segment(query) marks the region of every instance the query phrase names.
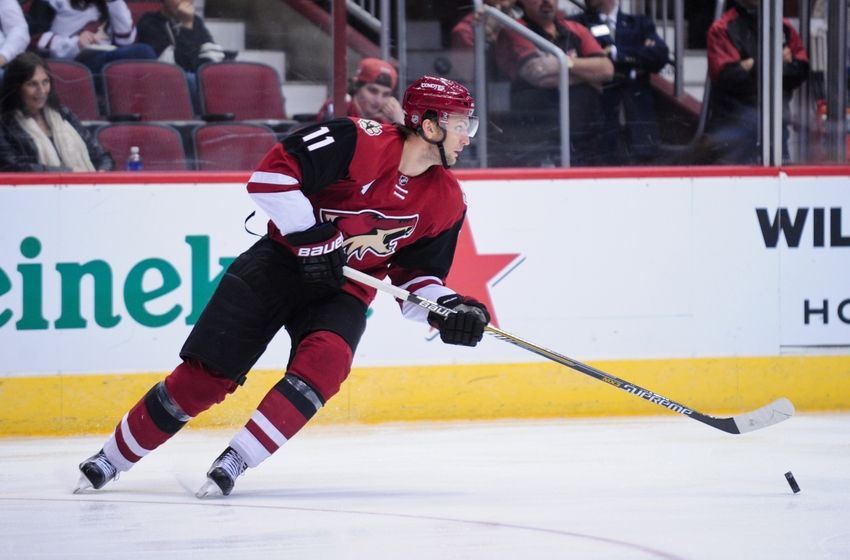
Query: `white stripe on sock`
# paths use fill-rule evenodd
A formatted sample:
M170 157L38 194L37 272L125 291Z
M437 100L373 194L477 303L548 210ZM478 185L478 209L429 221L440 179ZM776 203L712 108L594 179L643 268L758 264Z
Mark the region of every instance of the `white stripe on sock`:
M127 446L131 452L141 458L148 454L150 451L140 446L132 434L128 422L128 412L122 419L120 427L122 435Z
M117 444L114 433L113 433L103 445L103 449L106 456L109 460L119 471L124 472L128 471L135 464L124 457L120 451Z
M245 426L233 437L229 444L232 447L242 456L248 466L252 468L257 466L271 455L261 443L250 433Z
M287 439L258 409L253 414L251 418L270 439L279 447L286 443Z

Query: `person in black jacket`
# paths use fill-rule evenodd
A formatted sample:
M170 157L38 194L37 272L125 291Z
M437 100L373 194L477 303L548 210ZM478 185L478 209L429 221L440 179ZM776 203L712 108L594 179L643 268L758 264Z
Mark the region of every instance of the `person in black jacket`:
M707 39L707 56L712 87L707 126L708 140L705 146L711 153L701 155L709 161L726 164L751 164L759 162L761 155L759 136L758 86L759 64L758 0L739 0L711 26ZM788 146L790 113L790 100L794 91L807 79L809 71L809 59L798 33L787 19L783 19L782 85L783 95L783 161L790 159Z
M602 111L606 120L601 145L605 151L605 161L610 164L652 162L657 156L660 134L650 83L651 74L659 72L668 62L669 50L663 39L657 34L655 25L650 17L628 14L619 9L618 0L587 0L587 11L570 18L588 28L614 64L615 74L613 80L605 85L602 96ZM621 111L625 127L625 147L621 141Z
M139 18L137 41L152 46L160 60L177 64L188 72L194 72L205 62L219 62L225 58L223 49L213 41L213 37L200 16L196 14L192 0L162 0L162 8L158 11L147 12Z
M114 160L92 136L69 109L60 105L56 92L52 88L52 77L46 64L37 54L26 52L13 59L6 68L0 100L0 121L2 128L0 135L0 171L105 171L114 169Z

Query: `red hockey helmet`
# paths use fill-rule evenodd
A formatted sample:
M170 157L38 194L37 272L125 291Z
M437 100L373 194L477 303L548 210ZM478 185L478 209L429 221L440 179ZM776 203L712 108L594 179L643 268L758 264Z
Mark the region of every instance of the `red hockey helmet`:
M466 87L454 81L448 79L426 75L419 78L408 87L403 97L402 106L405 116L404 124L415 130L419 129L427 111L434 111L440 125L444 127L448 121L449 115L458 115L469 118L470 122L468 133L471 138L477 129L477 121L473 116L475 101Z

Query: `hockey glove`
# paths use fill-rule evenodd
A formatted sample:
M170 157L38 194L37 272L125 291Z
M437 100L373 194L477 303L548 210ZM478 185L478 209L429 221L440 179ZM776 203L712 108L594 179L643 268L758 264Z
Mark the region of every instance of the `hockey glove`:
M452 309L456 312L444 317L434 312L429 312L428 321L431 326L439 330L441 339L444 343L468 346L476 346L483 336L484 329L490 320L490 315L485 305L470 297L462 296L458 294L448 294L437 299L437 303L444 307Z
M346 253L342 246L343 236L331 222L325 222L300 232L291 233L283 237L298 260L300 277L305 284L322 284L338 290L344 283L343 267L346 262Z

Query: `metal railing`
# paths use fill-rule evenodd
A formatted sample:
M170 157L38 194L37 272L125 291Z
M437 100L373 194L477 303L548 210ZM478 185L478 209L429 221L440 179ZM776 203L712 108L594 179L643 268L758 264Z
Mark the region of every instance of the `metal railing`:
M346 0L346 6L348 13L360 21L370 29L376 33L380 33L381 29L381 21L379 17L378 4L373 0Z
M696 130L692 139L687 146L692 149L699 141L705 132L710 105L710 99L712 87L711 80L707 71L704 81L702 101ZM723 12L725 0L715 0L714 20L719 19Z
M559 79L558 83L559 97L560 149L561 163L563 167L570 167L569 112L569 70L566 55L558 46L553 44L494 7L482 4L482 0L474 0L476 11L481 15L476 22L476 43L475 58L476 96L483 117L478 120L485 126L480 135L486 136L487 130L487 93L485 72L486 56L482 39L484 22L488 18L495 18L500 24L533 43L539 49L556 57L559 64ZM479 160L482 167L486 166L487 156L487 146L486 141L483 146L479 143Z
M369 29L378 35L381 58L385 60L392 60L392 28L389 16L391 12L391 0L346 0L346 7L348 14L358 20ZM396 47L399 75L399 92L406 86L405 80L407 63L406 20L406 5L404 0L395 0L397 48ZM387 13L387 17L382 16Z
M831 0L828 4L827 12L829 25L827 31L828 52L827 54L826 93L827 111L828 119L831 124L827 132L827 141L831 159L842 164L847 161L847 150L846 146L847 134L846 110L847 104L847 73L848 22L847 5L845 1Z

